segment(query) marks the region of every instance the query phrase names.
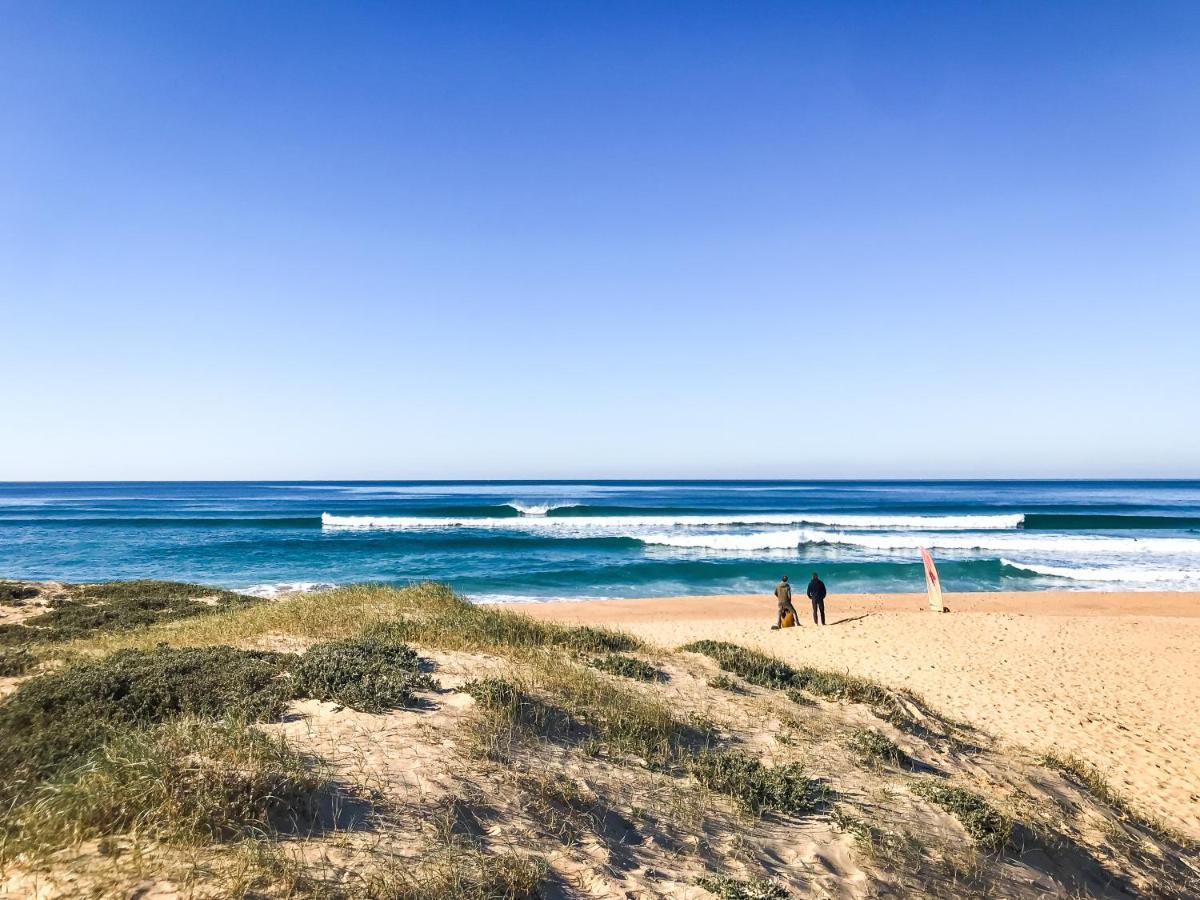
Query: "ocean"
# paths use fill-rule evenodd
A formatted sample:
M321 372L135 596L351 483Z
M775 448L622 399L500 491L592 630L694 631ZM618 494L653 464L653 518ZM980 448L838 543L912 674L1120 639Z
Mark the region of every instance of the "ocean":
M818 570L832 592L923 591L919 548L931 550L947 591L1071 589L1200 590L1200 481L678 481L0 483L0 577L86 582L147 577L214 584L260 595L358 582L408 583L425 579L443 580L479 602L768 592L783 573L801 583Z

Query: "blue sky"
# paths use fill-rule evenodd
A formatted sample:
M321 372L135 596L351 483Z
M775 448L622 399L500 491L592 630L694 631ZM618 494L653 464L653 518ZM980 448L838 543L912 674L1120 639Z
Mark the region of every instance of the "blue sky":
M1200 476L1200 5L1192 3L524 4L33 2L5 2L0 13L0 301L4 356L0 478L332 478L691 476Z

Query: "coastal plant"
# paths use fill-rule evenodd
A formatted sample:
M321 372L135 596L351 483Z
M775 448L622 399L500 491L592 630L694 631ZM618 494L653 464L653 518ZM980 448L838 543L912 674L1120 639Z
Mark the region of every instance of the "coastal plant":
M874 728L856 728L846 737L849 748L865 760L896 765L910 765L912 760L889 738Z
M708 679L706 683L709 687L728 692L738 694L743 694L747 693L746 688L738 681L722 673Z
M988 803L983 797L967 789L930 779L922 779L912 782L912 790L919 796L947 810L958 820L980 849L991 852L1000 852L1009 844L1012 832L1012 822Z
M610 653L605 656L592 659L587 663L592 667L607 673L640 681L651 682L665 680L666 676L661 670L650 664L636 658L618 653Z
M0 646L0 677L15 677L24 675L34 668L38 663L38 658L25 647L6 647Z
M1200 850L1200 844L1185 837L1170 827L1159 818L1148 816L1134 808L1127 799L1114 790L1106 777L1097 767L1075 755L1048 752L1037 757L1037 763L1064 775L1082 787L1093 797L1110 808L1121 819L1131 822L1161 838L1182 846L1190 845L1193 852Z
M714 659L723 670L738 675L751 684L766 688L783 689L793 686L798 673L793 667L768 655L729 642L710 640L699 640L683 646L683 650L702 654Z
M25 600L36 598L40 592L37 587L19 582L0 581L0 604L15 606L22 606Z
M491 606L470 603L443 585L423 585L419 601L411 605L407 613L393 621L383 622L375 626L378 632L397 640L404 640L447 649L528 651L556 647L583 653L626 652L643 648L642 642L627 634L589 626L562 626Z
M291 671L294 695L335 702L362 712L381 713L394 708L414 705L418 701L417 692L430 690L437 686L430 676L422 671L422 660L410 647L375 635L315 645L300 657Z
M890 689L875 681L846 673L806 666L795 667L766 654L723 641L702 640L685 645L682 649L703 654L713 658L723 670L740 676L752 684L768 688L785 690L792 701L801 705L811 705L809 694L832 700L859 703L867 706L878 716L904 731L923 736L951 737L962 749L978 749L965 742L956 740L953 733L957 730L973 731L968 726L950 720L933 712L916 696L909 692ZM942 731L932 731L926 723L935 723ZM912 713L914 709L920 712L921 719Z
M789 891L777 881L770 879L761 879L739 880L727 875L709 875L697 879L696 884L722 900L787 900L791 895Z
M0 786L0 802L25 792L69 762L97 748L117 732L157 724L175 716L222 717L237 715L253 721L280 716L292 694L290 685L279 676L294 656L220 646L175 650L163 647L148 651L121 651L97 662L72 666L24 681L0 706L0 769L8 776Z
M740 751L712 749L697 754L685 761L685 768L699 781L711 790L728 795L746 810L756 813L771 811L787 814L804 814L820 809L829 801L828 787L818 780L809 778L801 764L791 763L769 767L756 758Z
M336 793L325 765L296 753L282 737L270 736L242 722L180 718L153 727L122 732L37 787L18 811L10 833L20 832L19 847L56 847L94 837L131 833L162 840L207 841L311 831L329 811Z
M129 581L66 587L67 596L52 601L48 610L0 636L0 641L10 642L23 634L24 640L57 643L73 640L99 633L132 631L156 624L177 621L256 604L263 601L226 591L192 584L161 581Z
M354 898L393 900L536 900L542 896L541 888L550 868L542 857L515 852L497 853L453 843L425 854L418 865L414 865L399 857L393 857L366 872L361 886L345 895Z

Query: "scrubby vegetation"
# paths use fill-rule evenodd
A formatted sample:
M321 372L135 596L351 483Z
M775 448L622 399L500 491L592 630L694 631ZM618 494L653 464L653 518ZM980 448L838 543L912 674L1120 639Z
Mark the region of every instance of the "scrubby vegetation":
M158 724L174 716L224 717L237 714L253 720L274 717L283 711L291 690L279 677L287 658L279 654L243 651L226 646L199 649L138 651L122 651L99 662L70 667L27 681L0 706L0 770L8 775L0 785L0 804L23 799L38 785L122 731Z
M245 607L261 601L227 591L183 583L156 581L131 581L68 587L66 595L52 600L47 611L19 625L0 629L0 643L49 642L64 642L98 633L130 631L158 623L169 622Z
M966 789L935 780L923 779L914 782L912 788L915 793L951 812L981 849L999 853L1008 845L1012 832L1012 822L979 795Z
M738 681L723 674L719 674L708 679L706 683L709 687L737 694L744 694L746 691L745 687Z
M768 879L740 880L724 875L712 875L697 879L696 883L722 900L785 900L792 895L778 882Z
M32 599L38 596L39 592L37 588L18 582L0 581L0 604L19 606L23 604L25 600Z
M716 751L710 750L691 756L687 761L687 769L706 787L729 796L746 809L755 812L771 811L800 815L820 809L828 800L829 792L824 784L808 777L802 765L794 763L772 767L766 766L757 759L737 750Z
M868 760L895 765L909 766L912 760L893 741L876 729L868 728L856 728L849 735L847 740L848 746L861 757Z
M433 678L421 671L421 658L407 645L388 639L386 634L377 632L355 639L325 643L310 648L299 660L292 671L294 695L333 701L360 711L376 713L415 704L417 691L429 691L435 686Z
M588 664L594 668L615 675L641 681L650 682L665 680L666 676L661 670L650 664L631 656L617 653L611 653L606 656L592 659Z
M0 677L14 677L26 674L37 665L37 657L26 648L20 647L0 647Z

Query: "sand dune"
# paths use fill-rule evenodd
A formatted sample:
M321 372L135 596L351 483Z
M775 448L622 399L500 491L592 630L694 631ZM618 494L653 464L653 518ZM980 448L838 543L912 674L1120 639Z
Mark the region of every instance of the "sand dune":
M960 594L948 596L949 615L928 613L921 595L832 595L827 602L828 626L771 631L775 604L770 596L688 597L648 600L523 605L528 614L561 622L602 624L627 630L657 643L673 647L703 637L724 639L764 649L794 663L836 668L917 690L945 713L973 722L1001 738L1037 751L1049 749L1078 755L1100 768L1130 801L1194 837L1200 836L1200 594L1190 593L1059 593Z

